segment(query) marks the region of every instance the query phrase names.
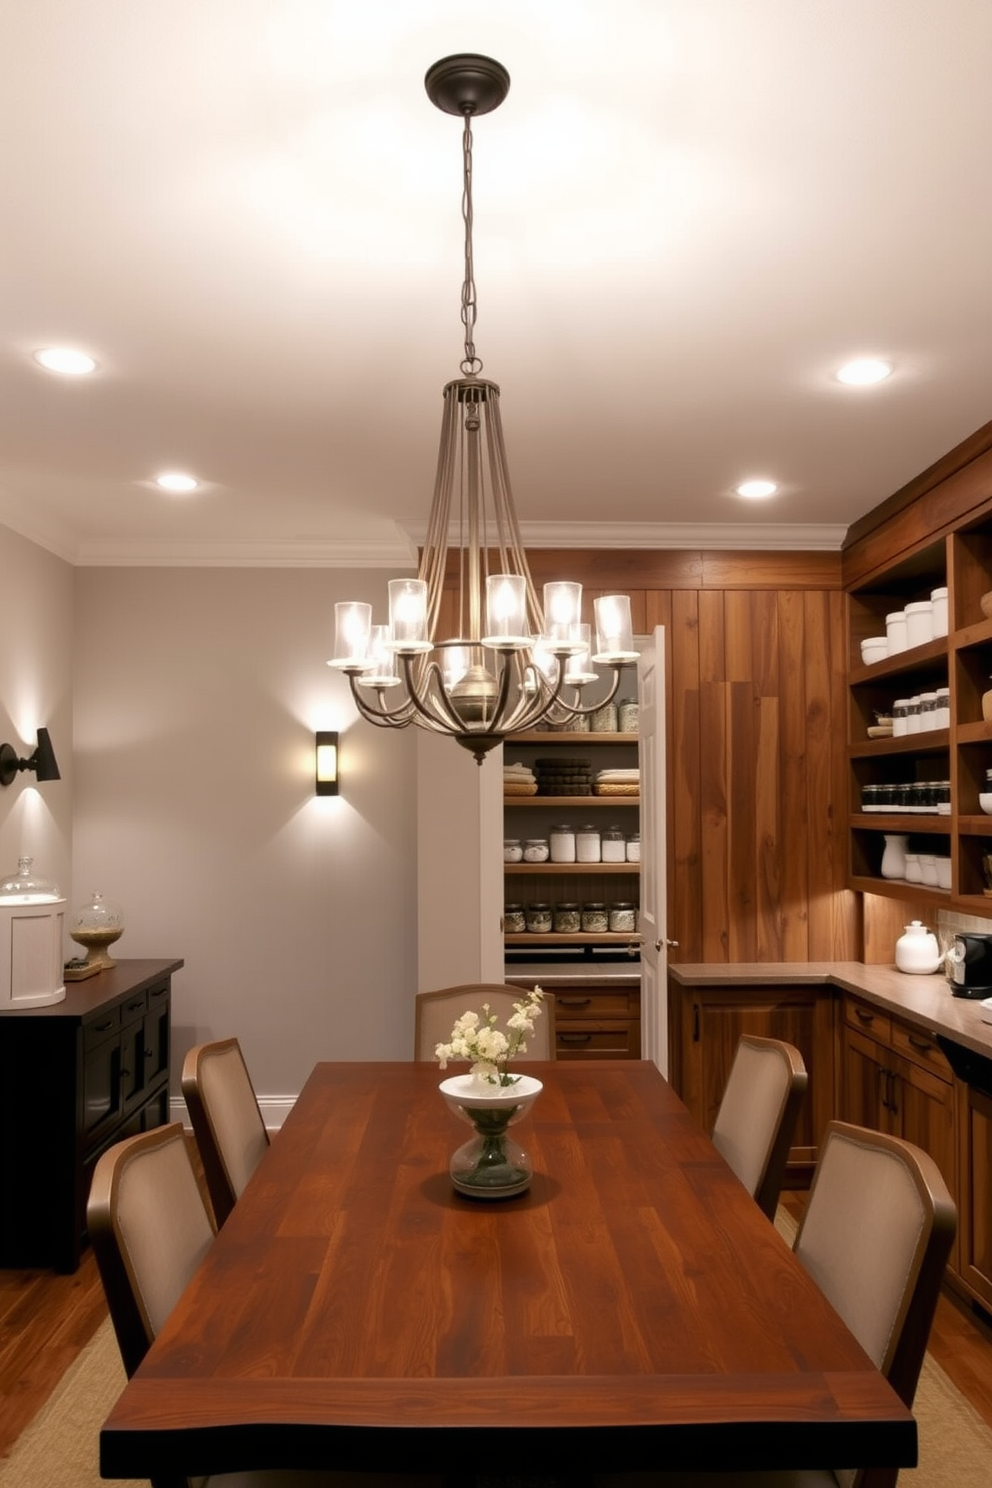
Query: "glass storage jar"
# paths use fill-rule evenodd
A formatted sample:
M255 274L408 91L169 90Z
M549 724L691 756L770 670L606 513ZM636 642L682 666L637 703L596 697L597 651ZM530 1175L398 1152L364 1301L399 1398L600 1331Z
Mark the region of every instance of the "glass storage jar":
M632 833L627 836L625 846L626 861L633 863L640 863L640 837L639 833Z
M525 928L528 933L549 933L552 929L552 913L550 903L532 903L525 908Z
M610 907L608 919L609 931L615 933L633 933L636 929L636 911L633 902L617 901Z
M599 829L593 825L587 824L579 828L576 837L576 860L580 863L597 863L601 861L601 842Z
M503 854L505 863L516 863L522 861L523 857L523 848L520 839L504 839Z
M626 861L626 844L624 835L619 826L613 825L603 831L601 839L601 846L602 862L607 863L621 863Z
M597 733L618 731L618 713L616 704L612 701L603 705L592 713L590 719L591 731Z
M618 725L620 733L630 733L634 734L638 733L639 717L639 706L636 699L628 698L620 701L618 709Z
M537 839L527 839L524 844L523 851L523 860L528 863L542 863L547 861L549 857L549 844L547 839L539 838Z
M506 903L504 907L503 924L504 933L509 934L523 933L526 928L526 923L523 905L519 903Z
M553 931L558 934L571 934L578 933L581 928L581 916L578 902L560 902L554 906L553 915Z
M581 916L581 929L583 933L605 933L608 929L608 915L605 903L596 901L587 901L582 905Z
M567 824L561 824L550 827L550 858L553 863L574 863L576 859L576 844L574 828Z

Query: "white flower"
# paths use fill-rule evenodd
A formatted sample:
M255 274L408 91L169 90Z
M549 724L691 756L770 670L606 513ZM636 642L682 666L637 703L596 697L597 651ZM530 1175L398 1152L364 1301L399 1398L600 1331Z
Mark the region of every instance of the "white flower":
M507 1072L510 1062L515 1055L527 1052L526 1035L534 1032L534 1020L541 1015L544 993L537 986L514 1005L514 1011L507 1019L507 1033L497 1028L497 1017L488 1004L483 1005L482 1016L471 1010L465 1012L456 1020L449 1043L438 1043L434 1052L443 1070L450 1059L464 1059L472 1064L472 1074L493 1084L508 1085L516 1079Z

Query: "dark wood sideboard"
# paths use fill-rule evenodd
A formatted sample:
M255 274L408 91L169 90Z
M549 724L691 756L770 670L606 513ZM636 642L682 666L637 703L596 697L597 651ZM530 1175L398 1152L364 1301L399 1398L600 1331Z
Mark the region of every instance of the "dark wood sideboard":
M67 987L65 1000L55 1005L0 1013L0 1266L50 1266L64 1273L77 1269L85 1236L85 1211L93 1169L99 1155L115 1142L169 1121L170 1021L171 975L185 964L180 960L122 960L112 969Z

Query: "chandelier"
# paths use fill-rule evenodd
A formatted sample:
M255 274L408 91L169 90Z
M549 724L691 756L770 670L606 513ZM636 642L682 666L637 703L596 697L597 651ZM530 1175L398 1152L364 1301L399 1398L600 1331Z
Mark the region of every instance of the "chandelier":
M615 695L624 665L635 662L629 596L612 595L596 598L594 627L581 620L582 585L568 580L544 584L542 607L530 573L513 502L499 407L500 387L480 375L484 366L475 349L476 296L473 255L472 118L498 108L509 90L509 74L497 61L476 55L456 55L438 62L426 73L425 84L430 100L444 112L462 117L464 264L461 309L465 345L460 378L446 384L435 488L417 578L389 581L389 625L372 624L372 605L349 601L335 604L335 654L327 664L347 674L358 713L372 724L396 729L414 725L452 737L481 761L508 736L532 729L541 722L562 726L595 710ZM604 695L596 663L613 668L612 684ZM599 682L594 703L583 705L583 689ZM445 616L455 614L451 636L438 635Z

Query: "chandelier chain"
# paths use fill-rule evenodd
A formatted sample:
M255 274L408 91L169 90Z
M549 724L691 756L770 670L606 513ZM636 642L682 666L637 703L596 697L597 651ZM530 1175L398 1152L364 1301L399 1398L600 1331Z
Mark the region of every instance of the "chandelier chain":
M477 311L476 289L474 277L473 232L474 219L472 193L472 148L471 111L466 109L464 116L463 145L463 181L462 214L465 232L464 263L464 277L461 296L461 318L464 328L464 357L460 369L465 376L476 376L482 371L483 363L477 355L473 338Z

